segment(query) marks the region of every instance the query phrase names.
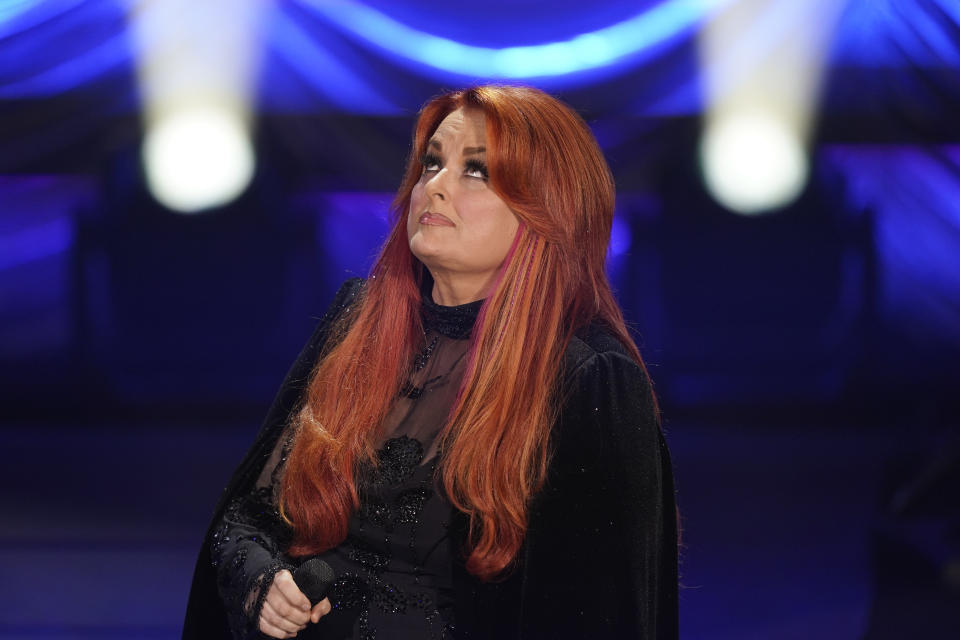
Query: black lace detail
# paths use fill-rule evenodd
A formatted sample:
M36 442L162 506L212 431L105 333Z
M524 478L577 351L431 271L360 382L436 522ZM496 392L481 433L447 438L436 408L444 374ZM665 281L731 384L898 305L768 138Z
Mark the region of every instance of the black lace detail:
M248 594L243 609L245 622L249 625L247 629L255 635L259 632L259 617L270 587L277 573L285 569L290 571L294 571L294 566L278 559L273 561L254 579L253 583L247 590Z
M450 639L452 627L443 618L432 595L420 589L401 586L385 578L393 558L389 552L391 538L399 525L412 525L409 544L412 550L421 513L433 493L433 473L437 461L429 464L420 480L405 488L419 467L424 455L423 445L413 437L402 436L386 441L378 453L377 465L364 470L361 486L362 505L356 517L384 532L384 548L377 548L350 534L340 548L358 570L340 576L333 585L329 595L332 607L350 612L357 618L359 635L363 640L376 640L378 631L370 622L371 607L386 614L404 614L413 609L420 610L429 627L429 638L436 640Z
M276 573L284 569L293 570L293 566L280 551L289 544L293 532L282 520L273 503L271 488L263 487L228 503L220 523L212 536L210 549L213 566L217 568L217 587L225 604L232 635L239 640L258 637L260 612Z
M430 480L436 461L430 465L430 472L424 482L413 488L403 490L391 500L386 501L380 497L384 488L400 486L413 476L423 459L424 452L423 447L419 440L405 435L385 441L383 448L378 451L377 467L364 470L361 488L363 496L358 516L389 533L394 531L398 525L415 523L426 502L433 493Z
M399 484L410 478L423 459L424 449L419 440L405 435L387 441L378 453L377 484Z
M418 400L425 393L448 383L450 375L467 355L468 351L465 348L459 356L449 363L447 370L426 380L422 380L418 387L409 379L403 384L398 395L413 400ZM440 339L440 335L434 335L432 341L414 358L413 374L418 373L426 367Z
M360 565L366 570L375 573L381 573L385 570L391 559L389 555L374 548L353 537L348 537L344 544L346 548L347 556L353 561Z
M295 443L295 431L289 430L282 436L281 457L271 473L271 485L279 488L288 457Z
M366 580L356 574L346 573L338 578L331 587L329 597L332 608L359 612L368 607L370 599L369 587Z
M389 533L393 532L399 525L414 524L418 521L418 517L426 502L432 494L432 490L425 488L419 487L403 491L391 504L379 500L373 499L361 509L360 516Z
M429 293L424 293L422 303L422 314L425 330L434 330L444 336L455 339L465 339L469 337L484 301L480 300L457 306L442 306L435 303Z
M422 351L414 358L414 371L419 371L423 369L431 356L439 341L439 335L433 337L430 343L426 345Z

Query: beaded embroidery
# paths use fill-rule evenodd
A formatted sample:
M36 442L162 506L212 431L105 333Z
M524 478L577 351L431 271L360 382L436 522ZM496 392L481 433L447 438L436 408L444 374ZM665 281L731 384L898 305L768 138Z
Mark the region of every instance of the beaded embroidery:
M441 612L441 605L422 576L435 574L436 568L424 572L425 550L418 551L416 540L433 542L422 537L421 518L435 493L433 483L437 457L423 466L424 443L406 434L384 441L374 464L358 468L358 490L361 494L360 507L353 520L359 534L383 535L382 546L373 538L377 548L350 533L338 549L353 567L341 572L328 594L334 608L355 617L359 638L375 640L377 615L413 615L426 623L423 636L438 640L450 637L453 626ZM288 548L293 535L276 508L275 488L279 486L295 433L289 429L277 444L279 450L273 469L265 469L269 486L257 488L228 504L221 522L212 535L210 550L218 575L218 585L230 616L231 629L238 638L256 636L258 619L268 588L278 571L292 568L282 551ZM426 294L422 309L425 333L424 347L413 362L411 374L425 370L438 356L442 338L462 340L469 336L482 301L456 307L439 307ZM444 364L440 375L433 375L415 386L409 381L400 394L416 402L426 393L444 384L465 356L466 350L450 364ZM394 561L411 563L412 580L398 584L390 567ZM404 535L400 546L390 541L396 535ZM446 530L446 516L437 525ZM403 554L395 559L390 552ZM433 556L436 563L443 556Z
M408 591L383 578L392 558L388 555L350 535L342 546L350 560L357 564L361 571L343 576L333 585L330 596L332 606L339 609L359 610L358 622L361 638L376 638L376 629L371 627L369 616L370 607L375 606L379 611L390 614L405 614L412 609L420 610L428 624L431 639L441 640L449 637L450 626L445 624L434 600L429 593L416 590ZM385 546L389 548L391 535L399 525L412 524L408 546L411 550L415 549L416 524L426 503L433 494L432 482L436 459L426 467L424 476L416 486L400 491L393 500L387 501L377 497L383 489L402 485L411 479L423 459L423 445L417 440L404 435L387 441L378 453L377 467L365 469L363 475L361 508L356 517L362 521L368 521L385 532ZM414 566L414 574L419 577L420 567Z

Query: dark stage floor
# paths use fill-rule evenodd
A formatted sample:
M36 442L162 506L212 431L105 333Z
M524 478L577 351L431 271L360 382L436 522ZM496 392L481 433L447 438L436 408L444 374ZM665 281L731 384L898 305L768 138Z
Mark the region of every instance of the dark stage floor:
M909 517L893 518L882 507L897 484L913 475L947 439L935 430L811 426L802 428L776 425L727 426L689 421L667 423L685 526L681 604L682 638L722 640L960 638L960 569L942 505L915 509ZM255 429L180 425L79 427L5 425L0 430L6 464L0 470L3 486L0 525L0 638L38 639L178 638L196 550L210 509Z

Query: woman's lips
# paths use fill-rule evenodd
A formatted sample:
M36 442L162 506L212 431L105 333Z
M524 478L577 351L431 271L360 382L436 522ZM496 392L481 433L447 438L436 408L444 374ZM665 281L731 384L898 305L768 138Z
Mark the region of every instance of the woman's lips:
M419 218L419 223L424 225L441 226L455 226L451 220L441 214L430 212L424 212Z

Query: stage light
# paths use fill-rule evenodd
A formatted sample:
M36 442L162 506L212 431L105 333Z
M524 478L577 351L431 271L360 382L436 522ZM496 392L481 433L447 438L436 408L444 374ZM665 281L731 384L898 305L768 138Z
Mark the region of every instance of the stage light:
M829 49L834 25L847 0L808 0L792 3L771 3L766 0L741 0L727 6L707 23L700 36L701 67L706 99L705 126L700 145L700 159L706 186L716 200L736 213L755 215L775 210L788 204L801 193L809 176L807 150L811 124L818 100L826 53Z
M143 159L149 188L155 197L168 208L182 212L196 212L228 203L240 194L250 182L254 168L254 152L243 118L227 109L209 106L186 108L162 117L151 124L143 146Z
M251 117L250 96L262 49L259 29L268 3L261 0L207 0L199 3L188 0L145 0L130 5L129 17L137 43L139 76L146 128L142 156L148 187L157 200L174 211L185 213L198 212L227 204L245 190L254 174L255 158L249 130Z
M794 200L805 184L808 173L808 165L803 142L790 122L778 117L777 113L752 112L745 111L730 114L711 123L703 138L700 152L702 167L707 186L716 199L727 208L743 214L752 215L776 209Z

